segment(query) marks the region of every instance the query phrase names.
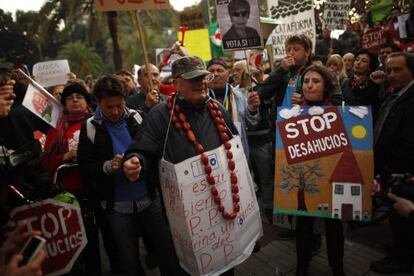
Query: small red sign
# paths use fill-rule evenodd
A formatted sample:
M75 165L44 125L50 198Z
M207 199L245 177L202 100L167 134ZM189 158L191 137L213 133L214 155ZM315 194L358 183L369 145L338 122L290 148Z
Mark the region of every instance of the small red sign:
M327 108L323 114L315 115L305 115L296 117L278 122L278 127L280 132L284 147L288 164L290 165L331 155L342 152L347 148L351 148L351 144L346 132L342 118L337 108Z
M383 29L379 28L373 28L369 30L362 36L362 48L365 48L371 51L378 52L382 46L386 44L387 40L387 34Z
M52 199L48 199L43 201L19 207L13 210L10 215L9 225L17 224L17 221L23 220L27 221L28 230L38 230L42 232L42 236L47 240L44 250L46 251L46 259L43 264L42 268L45 275L60 275L69 272L77 258L86 245L87 240L83 222L81 215L80 208L76 206L64 203Z

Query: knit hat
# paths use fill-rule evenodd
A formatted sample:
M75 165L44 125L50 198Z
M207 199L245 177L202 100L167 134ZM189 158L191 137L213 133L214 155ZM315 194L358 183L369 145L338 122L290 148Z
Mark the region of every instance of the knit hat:
M91 96L83 85L78 83L69 83L64 89L61 96L61 101L62 105L65 105L66 98L71 94L76 93L83 95L87 103L90 104L91 102Z

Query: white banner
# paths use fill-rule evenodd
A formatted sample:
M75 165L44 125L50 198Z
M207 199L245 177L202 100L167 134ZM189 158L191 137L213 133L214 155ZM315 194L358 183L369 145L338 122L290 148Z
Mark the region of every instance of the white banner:
M261 237L263 232L259 209L253 186L253 182L247 164L240 138L236 137L230 141L232 145L231 149L236 167L235 171L238 179L240 203L240 210L235 219L231 220L224 219L219 211L210 190L210 185L207 181L205 172L199 156L195 156L175 165L164 160L160 161L160 178L163 197L175 247L181 266L192 275L218 275L242 262L249 257L257 240ZM226 211L232 213L233 205L229 171L227 163L226 149L222 146L218 148L205 153L209 158L212 174L216 181L216 187Z
M332 30L338 29L339 30L345 30L347 23L349 17L350 5L351 0L327 0L324 4L324 28L328 28Z
M315 17L313 3L311 0L299 2L295 4L284 4L280 1L278 7L269 7L272 17L283 22L276 26L272 33L267 40L267 45L272 45L274 58L277 59L285 57L285 41L290 35L297 34L303 34L309 37L312 41L314 51L316 40Z
M36 63L33 67L33 75L35 79L40 85L44 87L48 87L58 85L64 85L68 81L69 77L70 70L68 60L55 60L51 61Z

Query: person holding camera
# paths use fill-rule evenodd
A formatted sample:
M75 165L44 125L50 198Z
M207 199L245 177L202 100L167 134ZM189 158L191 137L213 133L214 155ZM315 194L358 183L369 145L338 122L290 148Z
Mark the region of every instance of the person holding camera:
M376 174L380 175L382 189L387 191L391 178L392 174L399 174L414 173L414 133L412 130L414 126L414 55L406 53L391 53L386 60L386 78L393 90L384 101L380 108L378 118L374 127L374 145L375 167ZM389 215L389 219L393 240L393 244L387 255L384 259L371 263L371 270L382 274L407 273L411 272L413 266L414 246L414 224L398 213L398 201L396 207L391 209ZM409 195L399 193L398 196L408 199Z

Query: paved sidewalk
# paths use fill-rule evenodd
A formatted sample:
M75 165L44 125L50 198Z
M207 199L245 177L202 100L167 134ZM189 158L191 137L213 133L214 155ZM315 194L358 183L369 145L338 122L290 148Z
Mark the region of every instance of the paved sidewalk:
M244 262L235 268L235 276L294 276L296 268L296 257L295 240L281 241L273 239L280 228L278 228L263 221L264 235L261 241L262 247L259 253L254 253ZM345 272L347 276L379 276L382 275L369 271L370 262L380 259L384 256L384 245L390 241L386 239L389 237L388 226L384 223L380 225L370 226L356 226L347 230L347 238L345 242L345 254L344 258ZM323 236L321 250L311 261L309 276L332 276L328 263L325 240ZM159 276L158 268L150 271L146 270L147 276ZM105 275L115 275L108 272L107 261L104 261L104 267ZM407 274L392 274L395 276L414 276L414 272ZM141 255L143 255L145 250L141 245Z

